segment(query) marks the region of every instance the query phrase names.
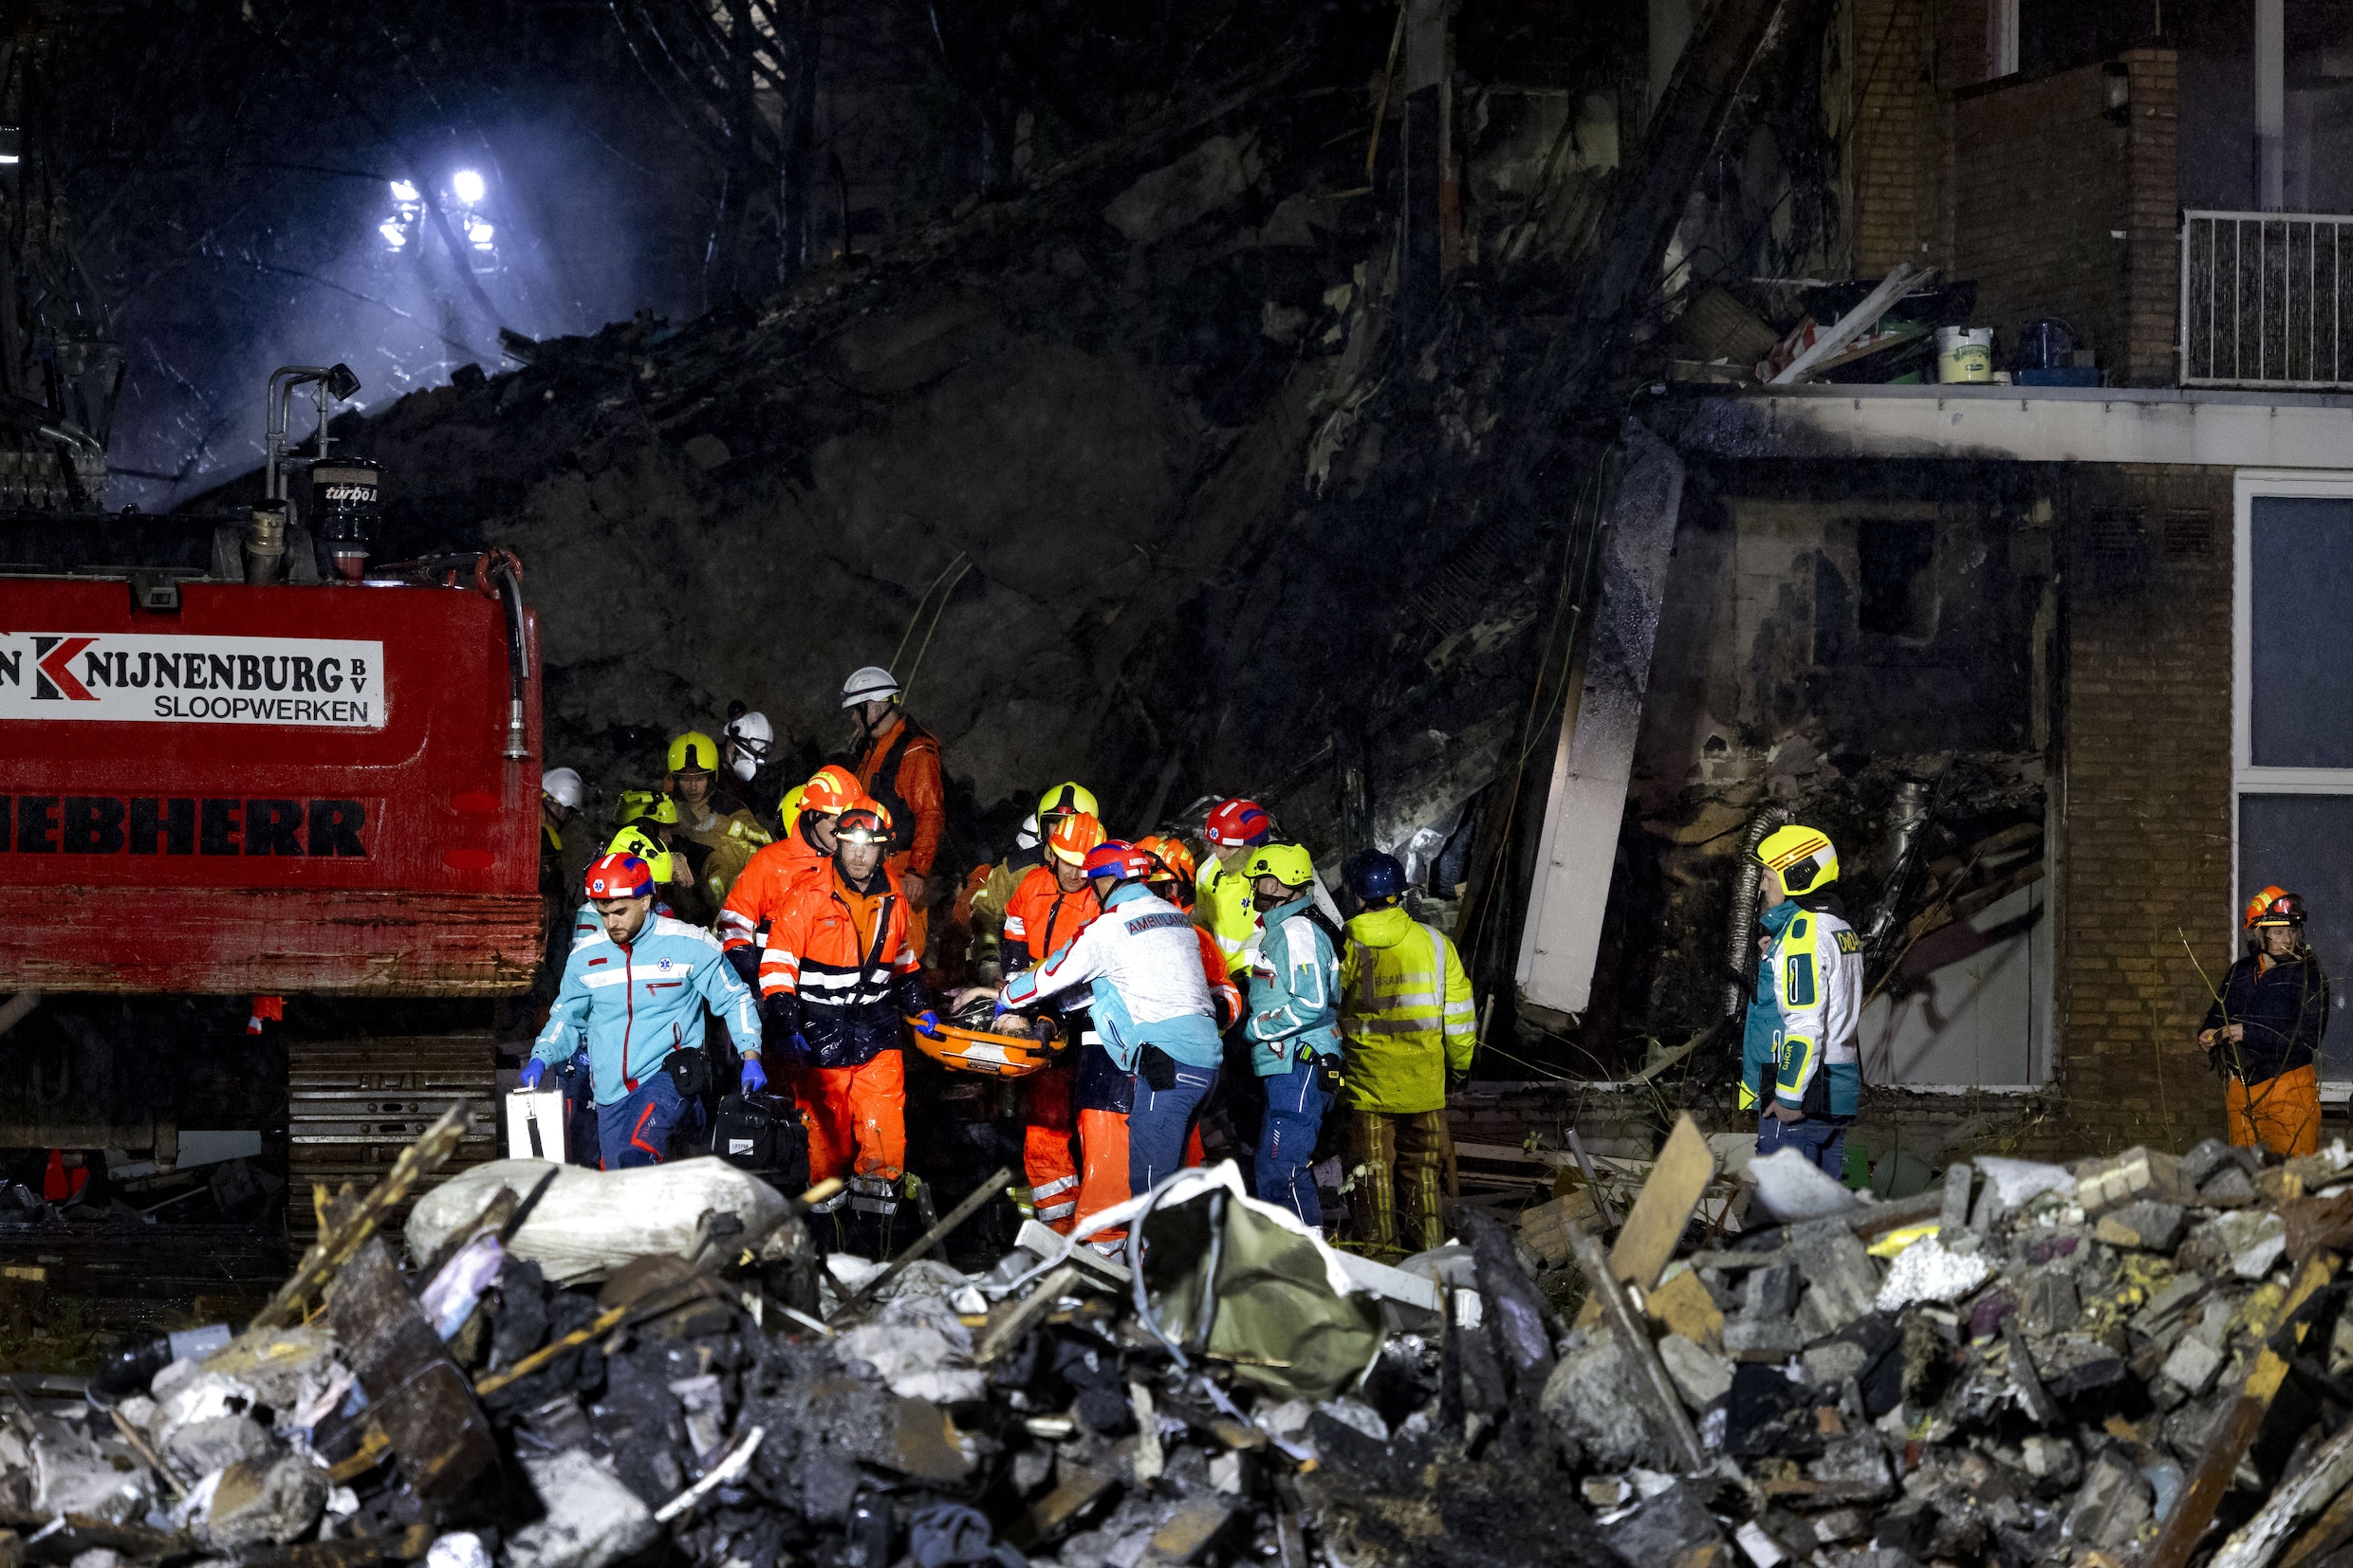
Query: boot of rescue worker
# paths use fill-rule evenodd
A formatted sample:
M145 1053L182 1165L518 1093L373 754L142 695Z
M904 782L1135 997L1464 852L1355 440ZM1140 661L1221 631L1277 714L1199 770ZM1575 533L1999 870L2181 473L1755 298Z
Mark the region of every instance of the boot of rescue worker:
M919 962L927 962L931 907L937 891L934 873L945 828L945 791L939 742L902 711L900 684L886 670L865 666L843 683L842 708L854 713L860 729L853 769L867 796L885 807L893 826L888 867L907 900L910 946Z
M2307 912L2302 895L2270 885L2251 898L2243 915L2251 950L2230 967L2196 1038L2214 1068L2224 1077L2228 1136L2234 1146L2265 1148L2288 1158L2317 1153L2321 1111L2317 1061L2331 1005L2331 983L2304 935Z
M1859 937L1845 918L1837 895L1838 858L1827 835L1804 824L1789 824L1767 836L1753 853L1764 869L1758 887L1763 914L1787 903L1797 906L1766 952L1778 1031L1773 1083L1759 1122L1758 1156L1789 1148L1834 1179L1843 1180L1844 1136L1860 1109L1859 1024L1862 1003L1863 960Z
M1351 1181L1351 1236L1384 1262L1442 1245L1446 1238L1447 1175L1454 1164L1445 1109L1448 1091L1467 1079L1476 1042L1475 1007L1468 975L1451 940L1436 928L1416 923L1401 905L1407 882L1402 864L1385 853L1368 850L1351 858L1343 870L1343 889L1352 907L1340 977L1340 1024L1345 1043L1347 1071L1338 1105L1343 1165Z
M1256 850L1244 867L1263 925L1250 975L1249 1015L1243 1029L1252 1047L1252 1067L1267 1098L1255 1158L1256 1197L1288 1208L1310 1228L1322 1228L1321 1204L1312 1174L1316 1143L1342 1076L1343 1039L1339 1025L1339 963L1333 939L1313 901L1314 870L1307 851L1299 844L1270 843Z

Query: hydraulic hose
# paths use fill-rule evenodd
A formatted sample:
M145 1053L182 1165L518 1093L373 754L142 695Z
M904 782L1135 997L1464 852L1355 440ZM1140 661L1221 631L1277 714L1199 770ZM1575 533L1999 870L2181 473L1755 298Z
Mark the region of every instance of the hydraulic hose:
M526 647L527 626L519 587L520 563L510 551L496 547L481 557L477 568L477 581L491 592L487 580L495 580L495 592L505 604L508 621L508 655L510 695L507 743L502 756L510 761L528 758L526 714Z

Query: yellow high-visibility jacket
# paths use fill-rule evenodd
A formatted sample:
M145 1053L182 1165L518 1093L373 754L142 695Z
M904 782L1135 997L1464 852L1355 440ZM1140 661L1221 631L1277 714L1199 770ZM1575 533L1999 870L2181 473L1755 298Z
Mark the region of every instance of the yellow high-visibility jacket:
M1476 1016L1471 982L1453 942L1435 928L1417 924L1400 906L1366 911L1346 922L1347 948L1342 958L1340 1015L1347 1065L1344 1098L1353 1108L1393 1115L1413 1115L1444 1108L1447 1070L1468 1071L1476 1042Z
M1251 968L1261 928L1250 878L1239 872L1229 873L1214 856L1204 857L1196 873L1195 922L1212 932L1225 956L1230 974L1240 975Z

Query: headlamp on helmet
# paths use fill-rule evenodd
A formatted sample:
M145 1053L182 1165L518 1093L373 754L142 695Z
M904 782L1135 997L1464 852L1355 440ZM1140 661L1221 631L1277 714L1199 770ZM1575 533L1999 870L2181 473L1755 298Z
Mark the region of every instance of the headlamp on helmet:
M863 844L887 845L891 836L886 815L879 803L862 800L842 811L835 821L834 833L837 844Z
M2303 927L2307 920L2306 905L2302 895L2275 887L2268 887L2250 903L2247 912L2247 924L2250 930L2272 927Z

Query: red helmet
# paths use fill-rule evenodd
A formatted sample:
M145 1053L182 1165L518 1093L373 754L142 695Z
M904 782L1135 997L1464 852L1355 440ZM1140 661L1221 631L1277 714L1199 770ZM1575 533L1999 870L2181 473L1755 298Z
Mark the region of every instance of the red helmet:
M1268 813L1255 802L1238 798L1222 802L1208 814L1205 826L1206 834L1213 843L1228 847L1257 845L1268 841L1273 835L1273 824Z
M652 871L647 861L636 855L609 853L599 858L587 867L584 883L586 896L591 899L628 897L650 897L654 890Z
M1084 869L1089 879L1108 877L1122 880L1140 880L1150 876L1160 864L1153 856L1124 841L1107 839L1091 851L1086 858Z

